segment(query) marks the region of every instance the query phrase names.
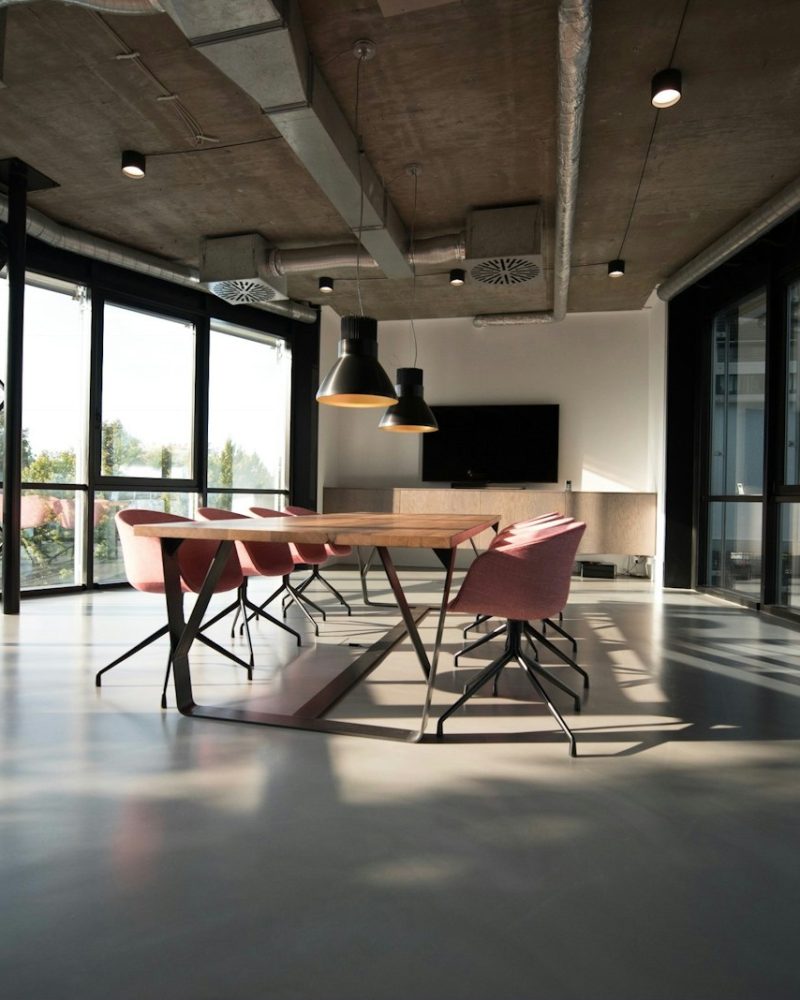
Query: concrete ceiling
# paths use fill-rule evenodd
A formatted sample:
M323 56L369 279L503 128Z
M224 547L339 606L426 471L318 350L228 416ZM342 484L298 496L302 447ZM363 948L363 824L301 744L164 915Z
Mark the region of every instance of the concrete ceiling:
M254 101L193 48L167 15L115 17L46 0L10 7L0 103L0 157L17 156L56 180L60 187L31 195L31 204L58 221L181 262L197 264L202 237L256 231L279 248L352 242L352 232ZM800 3L794 0L690 0L674 59L684 74L684 100L658 115L649 104L649 78L669 63L686 0L599 0L595 4L569 302L570 312L640 308L656 284L800 173L800 132L795 128L800 91ZM377 42L377 57L363 66L360 119L366 155L384 181L406 227L412 222L413 180L402 170L411 160L421 163L416 227L419 237L462 231L470 208L538 202L544 207L544 266L551 265L555 184L557 0L464 0L448 3L299 0L309 48L350 123L353 119L356 67L351 44L362 36ZM468 285L454 290L440 273L419 275L414 314L423 317L547 309L551 303L551 272L543 291ZM361 277L364 310L380 319L409 315L410 281L385 279L372 270ZM156 101L161 90L132 60L115 57L133 49L168 91L177 95L211 141L197 145L170 101ZM128 147L148 154L148 178L132 183L119 173L119 153ZM335 293L324 298L341 314L358 309L353 273L337 277ZM291 277L288 292L296 299L321 302L316 274ZM624 279L608 280L605 262L621 254L628 263Z

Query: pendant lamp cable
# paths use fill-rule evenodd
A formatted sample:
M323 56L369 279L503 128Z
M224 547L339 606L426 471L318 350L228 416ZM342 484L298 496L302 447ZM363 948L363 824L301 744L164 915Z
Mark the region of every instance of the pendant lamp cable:
M410 305L410 322L414 344L414 358L413 367L417 367L418 346L415 325L415 308L416 286L415 234L417 207L418 183L418 167L414 165L411 169L414 181L412 218L410 236L410 258L412 274L412 281Z
M363 318L364 312L360 282L360 261L361 241L363 226L364 202L363 175L363 146L359 126L360 79L362 64L364 60L363 56L359 56L357 60L356 81L355 110L354 118L357 148L359 190L359 207L358 240L356 250L356 284L359 312Z
M640 173L634 195L625 229L620 245L617 257L622 258L625 245L630 230L649 159L659 119L659 111L656 110ZM670 57L668 67L672 65L683 28L687 12L690 4L690 0L686 0L677 30Z

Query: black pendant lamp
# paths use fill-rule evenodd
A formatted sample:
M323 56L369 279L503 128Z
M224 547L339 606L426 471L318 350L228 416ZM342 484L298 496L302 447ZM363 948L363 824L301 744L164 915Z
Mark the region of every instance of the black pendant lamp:
M319 403L336 406L365 408L370 407L383 407L395 403L397 398L388 375L378 362L377 321L373 318L361 316L344 316L341 321L341 338L338 345L338 359L318 390L316 397Z
M395 386L399 400L387 409L379 425L380 430L407 433L426 433L438 430L438 423L423 395L423 370L415 367L397 368L397 382Z

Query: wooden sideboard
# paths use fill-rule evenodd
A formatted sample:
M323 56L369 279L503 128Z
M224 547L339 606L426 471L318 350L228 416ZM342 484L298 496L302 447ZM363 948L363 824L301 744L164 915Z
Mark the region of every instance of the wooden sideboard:
M385 488L324 487L323 507L324 513L344 513L362 511L385 513L427 513L500 514L502 525L553 511L560 511L585 522L587 526L579 551L583 555L613 554L618 555L654 556L656 543L656 493L579 492L500 489ZM485 547L492 535L486 532L475 540L479 547Z

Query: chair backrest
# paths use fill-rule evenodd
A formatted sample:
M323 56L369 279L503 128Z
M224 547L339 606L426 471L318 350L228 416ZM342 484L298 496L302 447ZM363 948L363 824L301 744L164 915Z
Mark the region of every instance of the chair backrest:
M21 496L20 501L20 529L38 528L58 515L58 507L54 507L54 503L58 506L60 501L36 495L31 496Z
M559 515L558 516L515 523L509 526L498 534L492 541L489 548L504 548L510 544L514 544L525 538L531 537L543 531L564 525L573 523L575 518Z
M522 532L536 529L545 524L556 521L567 520L572 520L559 512L553 511L535 517L510 523L500 530L492 541L489 547L493 548L502 543L502 541L510 536L516 535Z
M327 553L332 556L345 556L352 554L352 546L348 545L339 545L331 543L325 546ZM286 507L286 513L295 516L300 516L317 515L317 511L299 506L291 505Z
M294 567L294 562L289 545L282 542L237 542L236 547L243 574L247 576L284 576L290 573ZM197 515L204 520L244 519L252 520L247 515L215 507L200 507Z
M477 557L471 565L457 597L449 604L449 610L492 615L514 620L534 620L552 617L564 608L567 602L575 556L585 529L585 523L572 521L543 527L534 533L520 535L502 547L488 550Z
M163 566L159 539L134 535L133 528L139 524L189 522L189 518L158 511L130 508L117 512L115 520L122 547L126 576L133 587L138 590L151 593L164 593ZM187 540L182 543L177 552L183 590L199 591L218 547L217 541ZM214 591L221 592L236 589L242 582L242 572L234 551L227 562Z
M301 543L292 543L291 547L297 555L297 562L313 565L323 564L330 556L325 544ZM264 517L287 516L288 511L278 511L270 508L260 507L249 507L250 512L258 517ZM301 508L293 508L297 510L303 510L305 514L317 512ZM298 516L296 513L289 516Z

